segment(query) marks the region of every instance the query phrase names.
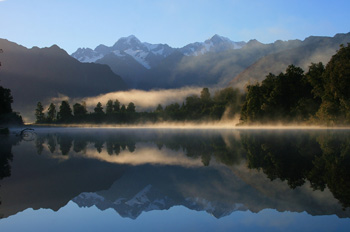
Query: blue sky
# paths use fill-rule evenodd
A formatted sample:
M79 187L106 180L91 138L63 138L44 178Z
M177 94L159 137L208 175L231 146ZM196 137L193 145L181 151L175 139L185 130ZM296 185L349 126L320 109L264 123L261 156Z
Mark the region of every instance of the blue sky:
M346 33L350 31L350 17L348 13L350 6L350 0L295 0L291 1L281 0L152 0L29 0L0 0L0 38L4 38L27 47L37 46L44 47L56 44L70 53L74 52L78 47L87 47L94 48L101 43L111 47L119 38L134 34L143 42L158 43L166 43L173 47L181 47L192 42L205 40L216 34L227 37L234 41L247 41L251 39L256 39L264 43L269 43L279 39L285 40L292 39L303 39L311 35L326 36L333 36L337 33Z

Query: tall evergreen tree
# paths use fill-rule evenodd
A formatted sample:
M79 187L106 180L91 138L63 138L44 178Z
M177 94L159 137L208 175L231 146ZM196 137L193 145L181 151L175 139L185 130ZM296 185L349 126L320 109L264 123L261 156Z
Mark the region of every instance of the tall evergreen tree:
M123 104L120 109L120 112L126 112L126 108L124 104Z
M155 112L159 113L162 112L163 112L163 108L161 104L157 104L159 105L157 106Z
M59 106L59 111L57 115L57 117L58 121L63 122L67 122L71 119L73 115L72 114L72 110L68 102L69 101L62 101L60 107Z
M99 101L94 109L94 112L97 114L104 114L102 105Z
M200 97L203 102L209 101L210 99L210 93L208 88L203 88L201 92L201 93Z
M44 122L45 118L44 112L43 114L44 109L40 101L39 103L38 101L37 106L37 107L35 111L36 121L37 123L41 123Z
M127 107L126 110L128 113L133 113L137 110L135 110L136 108L134 103L132 102L130 102Z
M49 122L53 122L56 118L56 112L57 114L56 107L52 102L49 106L47 114L47 119Z
M119 112L120 110L120 102L116 99L113 104L113 112Z
M77 103L73 105L73 110L74 116L76 116L80 117L86 115L87 113L86 107L84 106L84 102L83 104Z
M114 109L113 111L113 101L112 100L108 100L107 104L106 105L106 114L110 114L113 113Z

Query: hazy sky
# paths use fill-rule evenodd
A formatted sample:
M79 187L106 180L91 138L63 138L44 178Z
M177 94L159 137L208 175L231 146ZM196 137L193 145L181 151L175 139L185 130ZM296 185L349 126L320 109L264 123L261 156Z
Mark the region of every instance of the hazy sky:
M134 34L143 42L158 43L166 43L174 47L181 47L191 42L202 41L216 34L227 37L234 41L247 41L251 39L256 39L265 43L273 42L278 39L286 40L291 39L303 39L308 36L312 35L333 36L337 33L346 33L350 31L349 0L248 0L0 0L0 38L4 38L28 47L36 46L43 47L57 44L69 53L73 52L79 47L87 47L94 48L101 43L111 47L119 38Z

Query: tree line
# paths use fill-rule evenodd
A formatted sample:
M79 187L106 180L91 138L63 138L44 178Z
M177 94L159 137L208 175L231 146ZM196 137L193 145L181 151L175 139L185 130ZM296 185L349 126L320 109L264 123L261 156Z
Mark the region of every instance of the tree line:
M88 112L85 102L80 103L76 103L71 107L69 101L62 101L60 105L57 109L55 104L51 103L45 113L45 110L41 102L38 102L35 112L36 123L122 123L142 123L149 122L172 121L193 121L216 120L221 119L224 113L232 117L240 112L241 106L244 99L243 94L238 90L230 87L217 91L212 98L208 88L203 88L200 95L194 95L188 96L182 104L176 103L169 104L164 107L160 104L152 111L143 111L137 112L135 103L131 102L126 106L120 103L118 99L112 100L108 100L104 107L101 102L98 102L93 112Z
M252 84L247 86L247 94L241 110L241 124L267 123L276 122L290 123L301 122L313 124L341 125L350 123L350 43L346 46L341 45L339 50L331 59L325 67L322 63L314 63L309 66L309 70L305 73L302 69L293 65L288 66L285 72L278 75L270 74L260 83Z
M203 88L200 94L187 97L182 104L173 103L164 107L160 104L152 111L137 112L135 104L131 102L126 106L121 104L117 99L108 101L104 107L99 101L93 112L88 112L85 103L75 103L72 109L67 101L62 101L57 113L56 107L52 102L47 110L47 115L44 114L44 109L41 103L38 103L35 115L38 123L136 123L170 121L211 121L220 120L225 113L229 119L240 113L240 125L245 125L271 123L296 123L338 125L350 124L350 43L346 46L341 45L339 50L330 60L327 65L321 63L312 63L306 73L299 67L290 64L285 71L277 75L270 73L262 82L248 85L246 93L242 93L238 90L231 87L219 90L212 97L208 88Z

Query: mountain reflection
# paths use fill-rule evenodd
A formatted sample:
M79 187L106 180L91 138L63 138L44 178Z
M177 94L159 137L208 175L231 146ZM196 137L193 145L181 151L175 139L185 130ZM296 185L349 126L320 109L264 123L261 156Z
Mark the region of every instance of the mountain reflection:
M194 210L206 211L218 218L232 213L237 210L249 210L256 213L268 207L280 211L307 212L312 215L324 215L335 214L341 217L350 217L350 132L345 130L321 130L309 131L293 130L283 131L263 130L168 130L136 129L77 129L71 128L57 129L38 129L35 141L16 141L9 139L0 141L1 155L1 181L0 196L4 203L0 207L0 213L5 217L28 208L49 208L57 210L71 200L82 207L90 207L94 205L101 210L112 208L124 217L136 218L143 212L158 209L168 209L175 205L182 205ZM13 172L11 176L11 164Z

